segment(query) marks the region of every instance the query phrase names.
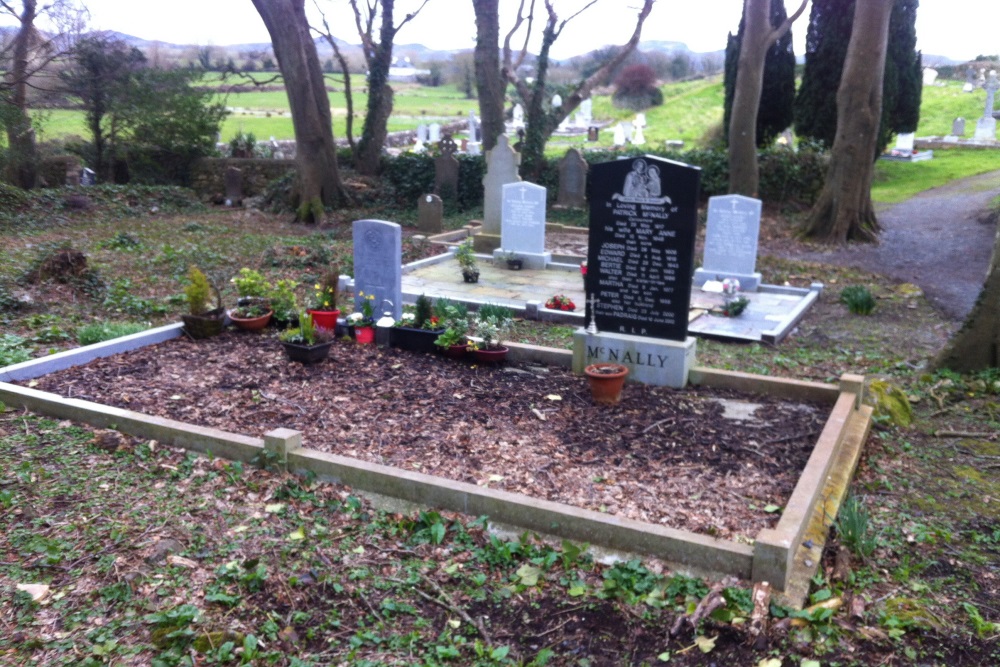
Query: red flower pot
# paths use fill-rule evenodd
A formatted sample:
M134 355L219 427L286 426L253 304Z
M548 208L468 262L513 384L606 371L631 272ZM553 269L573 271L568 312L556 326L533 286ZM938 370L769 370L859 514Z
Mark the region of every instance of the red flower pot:
M468 344L461 345L453 345L443 349L443 352L446 357L454 359L459 359L464 357L467 351Z
M627 367L619 364L611 363L596 363L586 367L584 371L589 381L593 399L597 404L612 405L619 403L621 394L628 371Z
M355 338L357 343L362 344L370 344L374 343L375 335L375 331L374 327L355 327Z
M476 360L485 363L498 363L502 361L506 358L509 349L505 346L502 346L496 349L478 349L471 352Z
M340 313L340 310L327 311L315 310L310 309L306 311L312 316L313 323L315 327L325 329L331 331L335 330Z

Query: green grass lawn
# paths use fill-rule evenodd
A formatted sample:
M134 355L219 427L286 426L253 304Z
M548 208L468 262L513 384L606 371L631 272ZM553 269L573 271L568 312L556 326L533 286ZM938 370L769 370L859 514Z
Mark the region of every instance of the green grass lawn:
M1000 169L1000 158L995 151L976 149L950 149L936 151L932 160L911 163L880 161L876 163L876 169L871 194L873 201L885 203L898 203L920 192L943 185L951 181Z

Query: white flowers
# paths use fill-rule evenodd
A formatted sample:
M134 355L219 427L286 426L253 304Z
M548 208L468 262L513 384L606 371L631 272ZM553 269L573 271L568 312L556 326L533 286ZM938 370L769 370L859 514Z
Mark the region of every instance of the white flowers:
M408 312L404 312L401 316L401 322L405 324L411 324L415 322L415 313Z
M364 317L362 313L358 312L354 312L347 316L347 320L351 325L356 324L361 321Z

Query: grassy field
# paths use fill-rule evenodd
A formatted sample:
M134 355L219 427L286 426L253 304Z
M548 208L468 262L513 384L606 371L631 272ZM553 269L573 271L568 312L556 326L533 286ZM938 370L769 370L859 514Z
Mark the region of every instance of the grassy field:
M877 161L871 193L873 201L889 204L902 201L920 192L941 186L951 181L1000 169L1000 157L995 150L959 149L936 150L932 160L912 163Z

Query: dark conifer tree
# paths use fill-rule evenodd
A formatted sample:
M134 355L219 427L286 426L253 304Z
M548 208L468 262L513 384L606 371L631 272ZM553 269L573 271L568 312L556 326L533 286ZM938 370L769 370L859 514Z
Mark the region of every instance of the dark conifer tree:
M765 61L763 82L756 126L756 144L763 148L769 146L780 133L792 123L795 92L795 58L792 41L792 32L791 29L768 50ZM728 135L744 22L741 18L737 36L728 35L725 59L724 92L724 130L728 139ZM788 18L783 0L771 0L770 23L776 28Z
M916 42L915 23L918 0L895 0L890 20L883 94L883 105L877 150L877 155L882 153L895 133L915 132L918 124L922 89L922 70L921 53L915 50Z

